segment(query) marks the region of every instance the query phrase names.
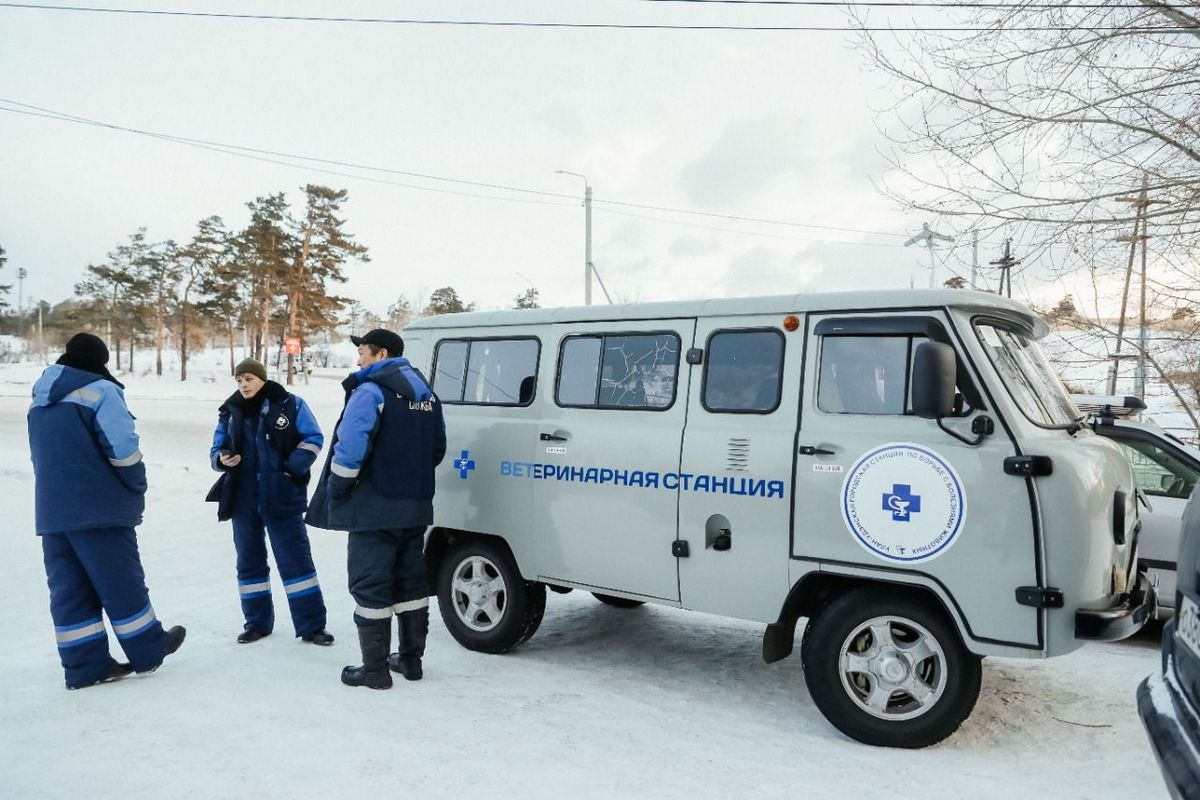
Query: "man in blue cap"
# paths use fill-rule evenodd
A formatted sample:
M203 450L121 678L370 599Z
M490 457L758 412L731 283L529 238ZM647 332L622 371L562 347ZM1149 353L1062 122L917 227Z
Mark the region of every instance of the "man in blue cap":
M350 591L356 602L354 620L358 629L363 662L359 667L346 667L341 674L346 685L385 689L393 686L389 667L409 680L420 680L429 619L423 548L425 529L433 522L434 470L444 457L446 445L442 406L423 376L403 356L404 343L399 335L384 328L350 338L358 348L360 369L345 379L346 403L336 427L330 453L309 506L307 522L316 527L349 531L348 564ZM391 615L398 616L399 650L389 658Z
M182 645L186 631L180 625L164 631L150 602L134 529L143 519L146 474L133 419L124 402L123 387L105 367L109 356L105 342L90 333L78 333L67 342L65 354L36 381L27 420L35 476L36 532L41 537L55 634L68 690L119 680L132 672L151 672ZM111 657L102 612L106 615L129 662L117 662Z

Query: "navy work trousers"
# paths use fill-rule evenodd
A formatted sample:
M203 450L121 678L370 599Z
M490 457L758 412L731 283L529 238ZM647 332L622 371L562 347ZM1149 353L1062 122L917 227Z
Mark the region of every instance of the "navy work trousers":
M274 625L274 612L270 586L266 539L268 534L278 570L286 592L295 634L301 636L323 630L326 625L326 610L312 556L307 531L301 514L262 517L256 510L237 510L232 519L239 589L246 630L256 629L270 634Z
M428 592L423 551L425 526L393 530L351 531L348 540L348 567L349 589L356 603L354 618L356 625L367 626L390 620L391 615L428 607Z
M101 614L105 613L132 668L138 672L153 670L161 664L166 653L167 636L150 603L134 529L130 527L115 527L42 534L41 539L50 594L50 606L60 658L68 688L89 686L104 678L116 664L110 654L108 636Z

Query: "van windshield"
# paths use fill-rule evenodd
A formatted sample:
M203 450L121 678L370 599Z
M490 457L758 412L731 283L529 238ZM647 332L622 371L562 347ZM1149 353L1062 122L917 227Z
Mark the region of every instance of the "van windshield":
M1006 387L1024 414L1036 424L1044 426L1069 425L1078 419L1079 414L1037 342L1015 329L986 321L979 321L975 326L984 348Z

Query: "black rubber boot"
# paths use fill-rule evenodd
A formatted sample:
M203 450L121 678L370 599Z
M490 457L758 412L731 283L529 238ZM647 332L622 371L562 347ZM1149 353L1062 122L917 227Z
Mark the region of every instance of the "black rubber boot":
M391 670L402 674L405 679L411 681L421 680L423 676L422 659L425 649L429 623L429 611L427 607L397 614L399 636L398 652L388 656L388 665Z
M346 666L341 673L341 681L348 686L365 686L375 689L390 689L393 682L387 665L387 661L391 635L390 620L382 623L357 627L363 663L360 667Z

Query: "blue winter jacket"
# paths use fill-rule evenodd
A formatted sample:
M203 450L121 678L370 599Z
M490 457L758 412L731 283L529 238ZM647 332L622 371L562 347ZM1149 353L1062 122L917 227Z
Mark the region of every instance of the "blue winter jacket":
M342 384L347 392L346 404L337 425L329 455L309 507L308 522L313 526L337 530L395 530L432 524L435 467L442 461L447 447L442 405L422 375L405 358L397 357L376 362L349 376Z
M257 512L267 516L283 516L303 513L307 506L307 489L312 465L320 452L324 439L315 417L303 400L274 381L268 381L260 391L263 399L256 417L247 424L243 412L245 401L237 391L219 407L218 421L210 450L210 459L214 470L228 472L220 491L218 517L226 520L237 511L236 504L246 498L257 499ZM243 462L234 468L225 468L217 458L221 453L243 455ZM257 474L244 473L244 468L257 465ZM248 480L255 481L256 488L241 483ZM255 450L247 455L248 447Z
M90 372L58 364L47 367L32 389L32 403L27 416L31 455L35 472L36 530L39 534L108 527L136 527L143 519L146 473L132 414L128 411L121 386Z

